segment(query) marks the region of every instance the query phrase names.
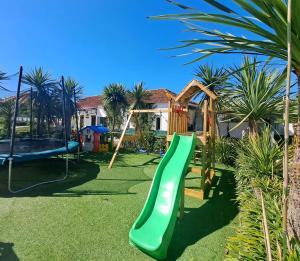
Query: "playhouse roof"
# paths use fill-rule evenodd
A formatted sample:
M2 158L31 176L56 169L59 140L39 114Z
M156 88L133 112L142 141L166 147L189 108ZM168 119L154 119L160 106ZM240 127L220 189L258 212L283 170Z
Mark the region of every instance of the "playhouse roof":
M215 101L217 98L216 94L212 91L211 91L201 83L197 80L193 79L192 81L188 83L184 89L179 93L175 100L176 102L183 103L188 103L196 94L200 92L204 92L206 94Z
M89 129L96 133L104 134L109 133L110 130L106 127L100 126L87 126L82 129L80 130L82 131L86 129Z

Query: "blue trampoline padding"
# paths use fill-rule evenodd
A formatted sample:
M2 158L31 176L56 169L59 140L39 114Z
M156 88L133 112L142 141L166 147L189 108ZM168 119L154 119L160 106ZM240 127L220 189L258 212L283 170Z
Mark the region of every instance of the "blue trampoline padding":
M42 151L37 152L23 153L18 153L13 155L14 162L18 162L29 161L39 159L46 158L57 155L63 154L74 151L75 150L79 147L79 143L74 141L69 141L68 144L68 151L65 146L60 148ZM9 154L0 154L0 165L4 165L9 156Z

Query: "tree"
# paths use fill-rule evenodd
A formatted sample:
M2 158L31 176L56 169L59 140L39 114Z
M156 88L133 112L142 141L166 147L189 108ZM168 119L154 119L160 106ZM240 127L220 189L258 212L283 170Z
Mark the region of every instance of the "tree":
M35 105L36 110L33 112L36 114L37 122L37 134L41 136L44 126L44 122L47 121L48 125L48 131L50 122L55 110L57 110L54 105L57 103L53 100L57 98L56 94L57 92L57 83L53 80L52 80L51 76L48 72L44 72L41 67L34 69L30 72L25 74L23 78L23 83L24 83L32 87L33 91L33 102Z
M221 68L214 68L214 67L207 64L203 64L205 65L200 65L196 70L195 76L199 78L201 83L210 90L214 92L221 97L222 90L227 86L228 76L228 74L225 69ZM200 99L199 103L200 107L204 100L207 100L209 105L210 100L208 95L202 92L200 94ZM216 108L219 112L221 109L222 99L219 99L217 104L217 108ZM218 117L216 117L217 133L221 132L220 131L219 128Z
M71 123L72 117L76 112L76 106L74 102L74 92L75 90L76 99L78 100L79 95L82 93L82 88L79 84L78 82L77 82L73 79L69 77L65 80L64 87L65 85L66 103L66 121L67 125L66 127L67 137L69 137L71 133Z
M224 110L228 112L235 119L239 120L241 124L244 120L249 122L250 133L254 135L258 134L258 122L270 122L275 119L282 116L284 109L283 99L284 95L284 88L285 76L277 71L272 71L265 66L264 65L261 69L256 58L251 59L245 55L242 67L235 66L230 69L230 73L233 79L229 86L225 89L221 95L223 99Z
M123 122L123 118L125 114L126 110L128 106L128 103L126 95L126 90L124 86L120 84L112 83L105 87L103 95L104 107L105 111L106 111L109 122L110 127L113 132L115 131L116 127L120 127L120 126Z
M214 67L207 64L205 64L197 67L196 71L195 76L199 78L201 83L210 90L214 92L218 95L218 94L222 93L222 90L226 87L228 78L228 74L225 69L221 68L214 68ZM207 95L203 95L201 98L200 103L204 100L209 100Z
M0 103L0 112L1 116L3 119L3 127L4 133L7 138L9 138L11 134L11 122L14 115L15 107L15 99L13 98L6 98L8 99L1 100Z
M145 86L143 82L141 82L134 85L131 91L128 91L128 97L131 105L130 106L131 109L149 109L153 106L149 103L147 103L147 99L148 101L151 96L151 94L147 89L146 91ZM143 129L147 128L149 124L149 114L139 114L138 118L140 126Z
M202 0L217 9L212 13L205 13L170 0L168 1L188 11L187 13L171 15L167 15L156 17L162 19L174 19L184 22L189 28L189 30L200 36L191 40L184 40L181 48L197 46L201 48L194 48L192 52L199 56L191 62L198 61L206 57L216 54L230 54L235 53L252 54L266 56L283 60L287 60L287 28L290 28L290 43L293 47L291 61L294 72L298 80L298 93L300 93L300 18L296 12L300 10L300 1L296 0L292 1L290 10L294 13L292 22L288 24L287 17L287 1L283 0L265 1L267 0L232 0L232 4L236 4L242 12L238 12L232 9L232 5L226 6L216 0ZM298 167L300 163L300 142L296 142L296 146L292 170L290 174L290 191L289 196L288 219L289 230L290 234L300 238L300 206L299 202L300 194L300 170ZM193 22L205 22L226 25L233 28L238 28L244 31L242 36L237 36L231 33L227 33L212 29L204 29ZM298 113L297 136L300 137L300 95L298 95ZM251 38L244 37L245 34L249 34Z

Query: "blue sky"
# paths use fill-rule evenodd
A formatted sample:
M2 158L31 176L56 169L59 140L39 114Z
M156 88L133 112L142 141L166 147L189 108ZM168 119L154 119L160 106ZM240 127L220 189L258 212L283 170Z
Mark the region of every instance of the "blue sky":
M105 85L114 82L122 83L129 88L136 82L144 80L147 88L166 88L178 92L191 80L195 71L196 64L185 66L186 58L172 58L171 56L182 51L160 51L159 48L176 46L179 40L192 37L182 31L186 28L180 23L172 21L160 21L147 19L146 16L179 12L183 11L162 0L120 0L116 1L108 0L42 0L8 0L2 1L1 10L0 70L11 74L17 71L19 65L23 65L25 72L40 65L58 79L59 75L72 76L84 87L84 95L96 95L101 93ZM216 56L203 61L219 66L240 63L240 56ZM203 10L211 10L207 5L199 5L199 0L181 1L190 4L195 4ZM229 0L224 0L223 3L229 3Z

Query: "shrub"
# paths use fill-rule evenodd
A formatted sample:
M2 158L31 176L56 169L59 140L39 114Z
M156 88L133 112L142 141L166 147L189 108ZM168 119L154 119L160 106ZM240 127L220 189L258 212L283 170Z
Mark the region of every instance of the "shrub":
M218 139L216 141L215 154L216 152L216 161L219 163L226 164L224 165L234 166L237 156L237 148L238 142L236 139L232 138L218 137Z
M246 175L245 179L256 177L261 177L266 176L271 177L275 175L281 175L282 169L282 157L283 159L282 148L278 144L272 137L269 129L265 129L260 136L251 136L241 142L238 154L239 154L236 162L238 170L237 173L239 175Z
M227 246L229 253L228 257L238 260L266 260L267 255L265 244L265 235L263 223L262 206L262 201L261 194L263 197L270 240L271 252L273 260L282 260L282 255L284 247L284 242L282 232L281 204L282 200L282 180L281 176L282 166L282 151L280 146L273 140L269 129L265 129L260 136L251 136L241 142L236 163L237 197L240 211L239 218L239 224L236 230L236 234L228 239ZM296 246L288 255L291 260L297 260L298 254Z

